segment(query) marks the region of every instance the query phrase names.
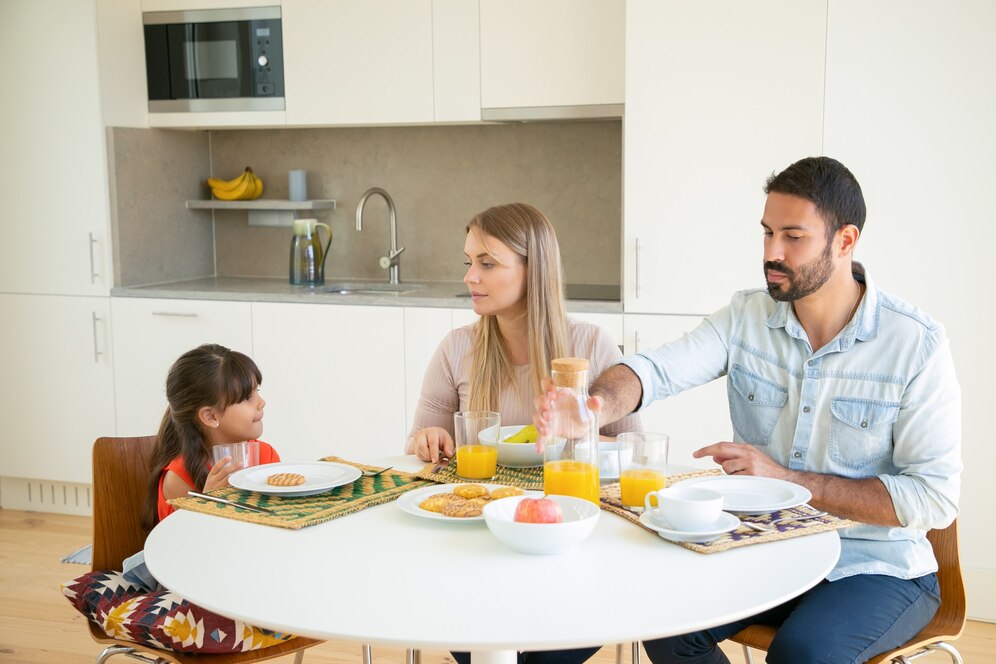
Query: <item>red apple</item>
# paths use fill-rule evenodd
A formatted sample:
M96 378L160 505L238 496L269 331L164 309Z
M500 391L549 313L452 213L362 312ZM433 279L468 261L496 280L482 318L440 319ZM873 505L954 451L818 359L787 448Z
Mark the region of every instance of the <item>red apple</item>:
M519 502L514 515L514 521L518 522L537 523L559 523L563 521L563 515L559 504L552 500L547 498L524 498Z

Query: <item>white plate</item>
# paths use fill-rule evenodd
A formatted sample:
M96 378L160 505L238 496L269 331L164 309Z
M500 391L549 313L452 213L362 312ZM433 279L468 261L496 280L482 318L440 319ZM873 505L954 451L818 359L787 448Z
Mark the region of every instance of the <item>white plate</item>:
M724 475L689 479L681 482L680 486L696 486L716 491L724 496L724 511L748 514L763 514L804 504L813 498L809 490L795 483L771 478L742 475Z
M300 464L286 463L265 464L242 469L229 476L231 486L244 490L265 494L292 497L313 495L325 492L339 486L353 482L361 476L360 470L352 466L331 462L317 462ZM296 473L305 476L305 482L299 485L282 487L269 485L266 478L276 473Z
M449 493L458 485L454 484L443 484L410 491L405 493L397 500L397 504L401 510L410 514L421 517L436 520L450 522L484 522L483 514L475 517L450 517L443 514L422 509L418 505L430 496L440 493ZM545 494L540 491L525 491L524 495L531 497L541 497ZM482 484L490 491L509 485L495 484Z
M736 529L741 524L740 519L731 514L724 512L713 526L704 530L695 532L672 530L663 519L653 517L650 513L645 511L640 516L640 522L649 528L657 532L662 538L676 542L708 542Z

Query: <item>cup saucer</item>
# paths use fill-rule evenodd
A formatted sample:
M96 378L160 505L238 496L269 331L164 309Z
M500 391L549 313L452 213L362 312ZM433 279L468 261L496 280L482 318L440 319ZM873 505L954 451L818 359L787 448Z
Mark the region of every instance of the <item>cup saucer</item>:
M677 542L704 542L712 540L736 529L741 523L739 518L726 512L722 512L716 522L707 528L695 531L684 531L672 529L664 518L655 516L648 511L644 511L639 519L642 524L658 533L662 538Z

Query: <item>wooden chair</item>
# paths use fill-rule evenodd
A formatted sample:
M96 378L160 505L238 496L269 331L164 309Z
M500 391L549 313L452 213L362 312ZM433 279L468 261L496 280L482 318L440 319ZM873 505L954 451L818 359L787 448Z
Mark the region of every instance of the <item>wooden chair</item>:
M93 446L93 551L92 570L121 570L123 560L143 548L148 531L142 527L141 514L148 485L149 463L156 436L125 438L98 438ZM110 638L92 621L86 620L92 637L97 643L108 646L97 656L96 664L101 664L114 655L121 654L152 664L238 664L261 661L295 653L295 664L302 664L304 650L322 641L299 637L263 649L231 654L185 654L160 650L141 644Z
M957 519L944 529L930 530L927 534L939 565L938 578L942 602L937 612L929 624L909 641L896 649L880 654L870 660L865 664L881 664L887 662L903 664L932 650L947 652L954 664L963 664L963 660L957 649L948 642L960 638L966 623L966 599L959 558L957 532ZM776 634L776 628L763 625L752 625L734 635L731 640L742 645L747 663L753 664L751 649L767 650Z

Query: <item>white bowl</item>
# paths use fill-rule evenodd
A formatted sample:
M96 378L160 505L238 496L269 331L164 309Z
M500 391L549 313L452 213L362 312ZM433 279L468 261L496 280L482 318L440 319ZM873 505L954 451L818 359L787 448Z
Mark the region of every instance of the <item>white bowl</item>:
M542 555L562 553L573 549L589 536L596 526L601 509L591 501L569 496L552 495L546 497L560 504L564 520L560 523L523 523L514 521L514 513L520 501L529 496L517 496L490 502L484 507L483 516L490 531L504 544L517 552Z
M501 426L498 445L498 463L503 466L517 468L541 467L543 463L543 454L536 452L535 443L509 443L501 442L522 430L527 425L515 425L513 426Z

